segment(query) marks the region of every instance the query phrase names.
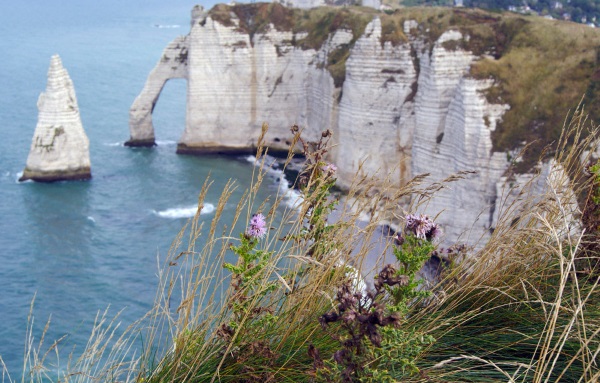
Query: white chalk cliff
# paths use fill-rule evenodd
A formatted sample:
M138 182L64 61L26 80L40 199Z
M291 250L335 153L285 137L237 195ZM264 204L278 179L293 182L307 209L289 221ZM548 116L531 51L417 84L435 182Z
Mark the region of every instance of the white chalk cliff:
M86 179L91 178L89 147L89 142L82 125L73 84L58 55L51 57L46 90L40 96L37 104L39 112L38 119L26 165L20 181L31 180L47 182L63 180Z
M443 43L464 37L457 31L449 30L432 43L418 34L416 21L406 21L404 27L408 41L395 44L381 39L382 25L376 16L351 48L342 82L335 79L327 69L328 56L352 42L352 32L341 29L331 33L319 49L303 49L294 43L306 35L276 29L272 24L264 33L248 34L239 27L239 21L232 16L233 26L225 26L196 7L190 33L176 40L168 46L131 110L130 145L148 145L154 143L151 111L166 79L183 76L188 80L186 126L178 146L179 153L240 152L251 150L255 146L263 121L271 126L265 140L271 148L287 150L290 126L297 123L314 140L322 130L330 128L334 133L336 147L331 153L331 160L338 166L339 184L348 188L356 172L387 177L400 186L418 174L431 173L431 181L440 181L452 173L471 171L464 180L449 185L418 212L438 215L449 242L459 239L474 243L481 237L486 238L493 227L496 185L509 165L505 154L492 152L491 134L509 106L489 103L482 94L492 83L469 77L470 66L480 57L459 48L446 49Z

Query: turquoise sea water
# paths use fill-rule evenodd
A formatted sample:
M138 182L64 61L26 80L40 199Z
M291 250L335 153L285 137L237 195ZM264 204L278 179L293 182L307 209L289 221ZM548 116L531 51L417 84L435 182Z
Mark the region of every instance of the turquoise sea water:
M53 317L47 339L68 335L64 348L85 343L97 312L109 306L112 315L125 307L121 320L125 325L142 316L151 307L157 284L157 263L164 259L172 240L194 210L200 188L210 171L215 182L206 202L215 204L222 188L229 178L237 179L241 185L249 185L253 165L242 159L175 155L175 144L182 132L185 118L185 84L183 80L168 83L155 110L155 127L159 146L153 149L132 149L121 146L128 137L128 110L167 43L177 36L188 32L189 16L194 1L128 1L36 0L16 1L0 0L0 355L14 378L18 379L21 371L29 305L35 294L34 334L39 336L47 319ZM37 118L37 98L46 85L46 75L51 54L59 54L74 83L84 127L89 137L93 177L92 181L45 184L15 182L25 164ZM261 191L262 198L278 189L272 185ZM202 218L209 220L212 212L208 208ZM234 209L233 205L226 208L226 214Z

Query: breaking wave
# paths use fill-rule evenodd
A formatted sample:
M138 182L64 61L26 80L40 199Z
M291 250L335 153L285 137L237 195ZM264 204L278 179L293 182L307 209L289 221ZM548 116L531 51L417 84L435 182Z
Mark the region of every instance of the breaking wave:
M171 140L156 140L155 142L157 146L167 146L174 145L178 142Z
M153 210L153 213L158 216L164 218L176 219L183 218L190 218L196 215L197 209L197 205L186 207L178 207L164 210L160 211ZM202 215L213 213L215 209L214 205L209 203L205 203L200 213Z
M293 209L299 209L303 199L300 193L291 186L289 181L285 177L284 171L276 168L278 165L276 158L266 155L264 162L267 174L272 178L273 178L275 183L278 188L279 194L284 197L284 203L289 207ZM262 163L262 160L258 161L255 156L250 155L244 158L246 161L252 163L255 167L260 167Z
M23 171L21 171L16 173L15 183L28 183L35 182L31 179L23 181L19 181L19 180L23 175Z

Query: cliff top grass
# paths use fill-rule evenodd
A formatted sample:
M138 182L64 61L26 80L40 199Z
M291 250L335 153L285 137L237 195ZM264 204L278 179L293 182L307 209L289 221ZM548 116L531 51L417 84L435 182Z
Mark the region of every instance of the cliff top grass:
M380 17L382 24L381 43L391 42L393 46L409 43L411 37L420 39L431 47L444 32L452 29L462 31L463 40L445 42L443 47L450 50L463 49L481 57L471 68L471 76L480 79L493 79L493 84L485 95L489 102L510 105L492 136L494 151L513 153L529 143L528 149L516 167L517 172L527 172L534 166L545 147L557 141L569 109L581 101L594 121L600 120L600 31L581 24L508 13L494 13L475 9L453 8L416 7L398 9L389 15L369 8L351 6L342 8L324 7L305 10L287 8L277 3L257 3L231 6L217 5L209 12L212 17L225 25L233 25L232 16L239 19L239 29L252 35L265 31L271 23L278 30L305 32L306 36L290 43L303 49L320 49L330 35L340 29L352 31L354 37L350 43L330 52L328 60L323 66L329 70L337 87L342 87L345 77L345 63L355 42L364 32L366 25L375 17ZM416 20L420 26L408 36L402 31L406 20Z
M253 36L257 33L265 33L271 24L279 31L292 31L296 33L307 33L307 36L291 43L304 49L320 49L322 45L330 35L338 30L351 30L354 36L354 41L363 34L366 26L378 12L373 9L361 7L346 7L342 8L320 7L307 10L286 7L278 3L251 3L232 5L218 4L209 11L209 15L215 20L226 26L235 26L234 18L239 19L238 30Z
M599 66L600 50L600 32L580 24L551 21L535 17L529 18L506 17L498 24L488 26L490 30L497 32L499 50L496 58L485 58L472 67L471 74L477 78L493 78L494 86L485 94L490 102L510 104L511 109L505 113L501 123L492 136L495 150L505 151L522 146L525 142L531 144L530 153L520 165L518 170L527 171L532 160L536 159L545 147L558 139L568 111L581 100L594 121L600 121L600 70Z

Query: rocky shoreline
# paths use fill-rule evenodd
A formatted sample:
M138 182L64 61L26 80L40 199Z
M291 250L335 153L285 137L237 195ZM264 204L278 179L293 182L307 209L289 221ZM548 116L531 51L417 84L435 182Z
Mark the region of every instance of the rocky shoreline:
M26 181L31 180L38 182L49 183L59 181L67 181L88 180L92 178L91 172L91 168L86 168L78 169L74 171L48 171L40 172L32 171L26 168L23 172L22 176L18 180L18 182L22 182Z

